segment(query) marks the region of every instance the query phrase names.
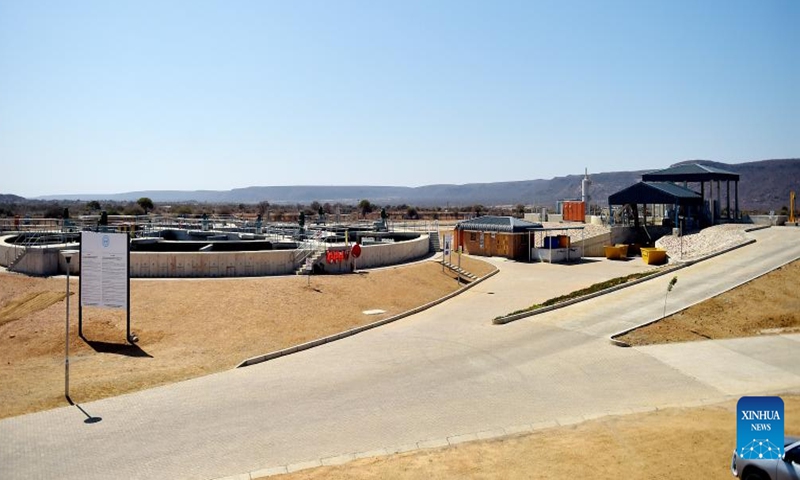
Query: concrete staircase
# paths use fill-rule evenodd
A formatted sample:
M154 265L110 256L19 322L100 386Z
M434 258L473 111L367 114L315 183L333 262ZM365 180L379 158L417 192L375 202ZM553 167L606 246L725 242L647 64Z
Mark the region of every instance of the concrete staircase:
M318 250L310 251L311 250L305 252L303 256L298 258L299 266L296 271L296 275L311 275L313 272L313 267L320 258L325 255L326 252L322 250Z
M24 248L17 249L15 254L15 258L9 263L7 267L8 271L14 271L15 267L22 261L28 252L28 248L22 247Z
M435 231L428 232L430 243L430 252L437 252L441 251L441 246L440 242L439 233Z
M456 265L451 264L443 260L444 267L448 268L462 277L465 277L469 282L476 280L478 277L471 273L461 268Z
M38 243L38 237L34 235L28 235L25 240L22 244L17 246L15 253L15 258L9 263L7 267L8 271L15 271L14 269L18 266L28 253L30 247Z

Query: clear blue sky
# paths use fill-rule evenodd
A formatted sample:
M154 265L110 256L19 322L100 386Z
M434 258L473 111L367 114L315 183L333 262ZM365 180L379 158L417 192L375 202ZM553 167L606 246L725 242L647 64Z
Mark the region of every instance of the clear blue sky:
M678 161L699 158L730 162L800 156L800 1L480 1L129 1L0 1L0 192L31 196L62 193L109 193L150 189L225 189L257 185L416 185L546 178L576 173L661 168Z

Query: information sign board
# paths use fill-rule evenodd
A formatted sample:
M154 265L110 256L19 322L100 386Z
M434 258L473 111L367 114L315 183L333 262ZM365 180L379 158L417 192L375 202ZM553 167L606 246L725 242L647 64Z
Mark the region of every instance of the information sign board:
M128 248L129 237L126 233L82 232L80 265L81 277L80 295L81 306L86 306L125 310L128 306L128 287L129 283Z

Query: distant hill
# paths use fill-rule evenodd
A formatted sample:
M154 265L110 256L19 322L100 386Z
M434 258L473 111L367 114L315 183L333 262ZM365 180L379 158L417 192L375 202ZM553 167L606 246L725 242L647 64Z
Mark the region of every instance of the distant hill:
M570 175L546 180L533 180L455 185L442 184L417 187L377 186L257 186L221 191L141 191L107 195L49 195L40 199L136 201L139 197L148 197L157 203L191 201L214 203L254 203L266 200L272 203L309 203L313 201L354 204L363 198L380 205L406 204L419 206L500 205L530 204L554 206L558 200L579 199L582 175ZM679 163L703 163L739 173L741 177L739 193L741 210L762 210L777 209L788 204L789 191L793 189L800 193L800 159L777 159L735 164L728 164L704 160L693 160ZM590 173L592 201L603 205L609 195L638 182L645 171Z
M0 203L10 204L11 203L16 203L27 200L23 197L11 194L0 194Z
M783 206L788 206L790 192L793 190L800 195L800 159L776 159L734 164L729 164L705 160L693 160L681 162L675 165L691 163L703 164L731 171L740 175L739 189L740 209L745 210L758 210L763 211L778 210ZM734 188L731 184L731 195L734 196ZM721 188L725 188L723 183Z

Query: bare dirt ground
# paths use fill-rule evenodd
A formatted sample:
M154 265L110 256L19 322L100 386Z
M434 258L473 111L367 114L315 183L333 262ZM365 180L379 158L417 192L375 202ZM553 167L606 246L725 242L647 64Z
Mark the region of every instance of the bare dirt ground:
M694 306L660 321L633 331L617 339L629 344L638 346L652 344L730 338L781 333L800 333L800 293L797 288L797 280L800 276L800 261L795 261L744 285Z
M84 402L186 379L231 368L246 358L299 344L398 314L442 297L458 289L454 275L434 261L340 276L312 276L309 285L307 277L182 280L132 280L131 285L131 330L141 339L135 347L125 344L125 312L88 308L84 309L84 340L78 337L77 279L71 279L70 391L73 401ZM12 274L0 274L0 418L67 405L64 396L65 304L65 278L33 278ZM465 269L479 276L489 273L495 267L465 256L461 261ZM363 310L386 310L382 315L364 315Z
M433 480L438 479L541 479L556 480L587 479L684 479L725 480L733 478L729 470L731 455L736 443L736 400L708 407L667 409L654 412L601 418L572 426L561 427L488 441L471 442L454 446L354 461L340 466L322 467L277 477L283 480L312 480L377 479L381 478ZM785 409L785 430L787 434L800 434L800 395L784 395Z

